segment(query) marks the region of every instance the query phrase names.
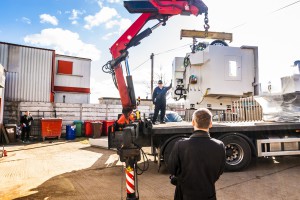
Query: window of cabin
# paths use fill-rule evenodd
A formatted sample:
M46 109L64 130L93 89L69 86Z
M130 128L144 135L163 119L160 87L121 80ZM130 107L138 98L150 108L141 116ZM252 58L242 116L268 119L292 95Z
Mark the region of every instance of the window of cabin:
M239 56L225 56L225 80L228 81L241 81L242 79L242 66L241 57Z
M60 74L67 74L72 75L73 69L73 62L68 61L58 60L58 66L57 73Z

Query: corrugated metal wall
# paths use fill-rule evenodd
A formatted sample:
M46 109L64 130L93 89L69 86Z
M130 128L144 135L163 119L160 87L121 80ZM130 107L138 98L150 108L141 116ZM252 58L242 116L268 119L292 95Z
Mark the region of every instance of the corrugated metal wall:
M51 83L52 69L52 63L54 51L45 49L34 48L22 46L14 45L8 45L8 47L4 47L8 44L0 44L0 61L6 62L5 61L7 58L5 69L7 70L6 79L5 96L5 100L12 101L29 101L50 102Z
M6 71L7 69L8 53L8 45L6 44L0 44L0 64L2 64L2 65L5 69Z

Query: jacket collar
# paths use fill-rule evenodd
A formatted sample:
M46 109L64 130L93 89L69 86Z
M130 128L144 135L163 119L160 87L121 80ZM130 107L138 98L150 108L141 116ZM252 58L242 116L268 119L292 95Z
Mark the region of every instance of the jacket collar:
M205 138L210 138L210 136L209 132L204 131L200 130L195 130L197 131L193 131L192 136L191 134L190 138L198 137Z

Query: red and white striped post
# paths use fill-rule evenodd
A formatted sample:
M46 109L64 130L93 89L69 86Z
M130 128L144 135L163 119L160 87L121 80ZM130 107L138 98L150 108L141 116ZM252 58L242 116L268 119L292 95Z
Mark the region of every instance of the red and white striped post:
M126 184L127 194L134 194L135 192L134 174L134 171L133 170L130 166L125 169L126 177Z
M126 186L127 196L126 200L138 200L137 196L136 198L135 183L135 173L134 168L129 165L125 168L126 180Z

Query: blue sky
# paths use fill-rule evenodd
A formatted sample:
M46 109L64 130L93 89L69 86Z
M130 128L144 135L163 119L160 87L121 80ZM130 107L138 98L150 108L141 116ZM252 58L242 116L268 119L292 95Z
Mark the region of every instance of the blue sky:
M128 13L121 0L43 0L0 0L0 41L6 42L53 49L62 54L92 58L92 72L91 83L92 95L91 101L96 103L98 97L109 96L118 97L118 91L114 87L110 75L102 73L101 66L111 58L109 48L134 21L140 15ZM233 41L229 46L238 46L247 45L258 46L259 52L260 80L264 87L269 80L278 90L281 76L291 73L289 69L294 60L300 59L300 29L298 25L300 5L299 1L287 0L249 0L245 1L235 0L222 1L218 0L204 0L209 9L210 31L233 32ZM167 80L171 79L172 60L176 56L184 57L190 50L187 44L192 43L191 39L180 39L180 29L203 30L203 16L177 16L170 19L166 26L156 29L151 36L143 40L140 45L131 49L129 62L135 84L136 96L145 97L149 92L147 88L150 80L150 63L149 58L151 53L155 53L155 73L164 73ZM146 28L154 24L152 21Z

